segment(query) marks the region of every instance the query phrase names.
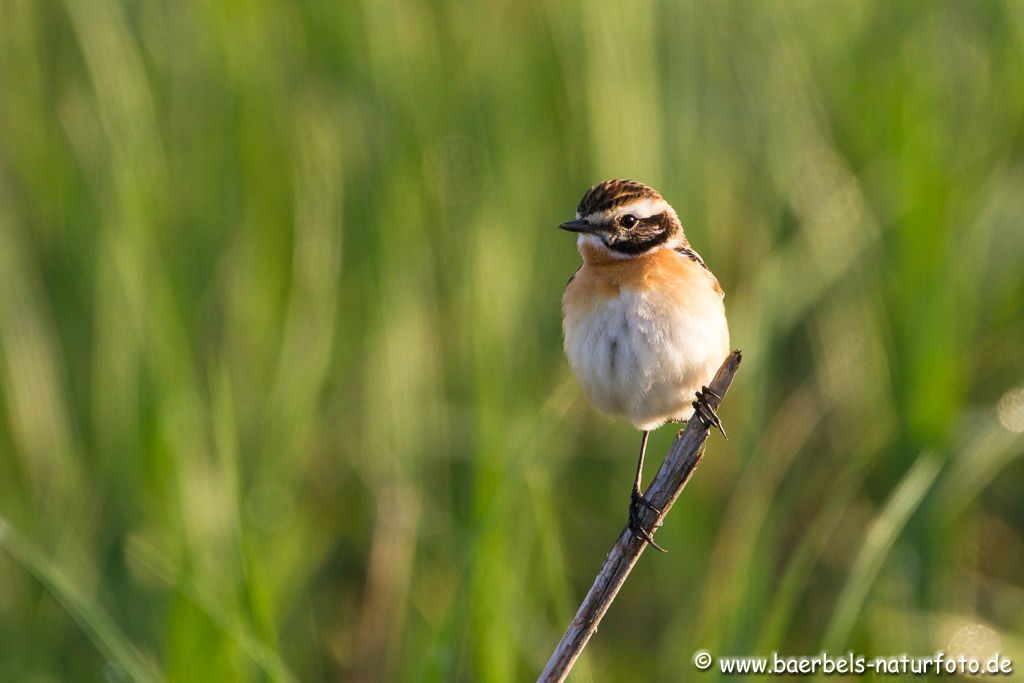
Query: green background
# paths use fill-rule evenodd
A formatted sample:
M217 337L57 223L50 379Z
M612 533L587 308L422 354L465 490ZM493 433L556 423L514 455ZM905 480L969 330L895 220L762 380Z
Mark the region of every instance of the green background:
M714 680L694 671L691 654L859 652L866 655L1001 650L1024 668L1024 10L1021 2L508 2L0 0L0 681L184 680L531 680L539 672L625 521L638 432L601 416L581 396L560 349L560 293L579 260L572 237L556 229L593 182L627 176L655 185L679 212L690 239L723 284L734 343L746 358L722 412L732 440L712 436L704 462L657 537L670 554L645 553L577 668L574 680ZM654 462L666 451L674 429L661 429L650 442Z

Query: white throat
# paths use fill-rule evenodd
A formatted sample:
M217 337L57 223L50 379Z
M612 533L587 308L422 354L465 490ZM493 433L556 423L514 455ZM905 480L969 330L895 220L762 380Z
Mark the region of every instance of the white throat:
M592 234L583 233L578 235L577 242L578 251L583 255L585 247L596 249L605 254L617 260L626 260L649 254L660 249L676 249L682 245L682 235L675 236L642 252L630 254L625 254L609 248L599 236Z
M605 245L603 240L599 236L592 234L579 234L577 241L578 250L583 256L585 247L590 247L600 251L617 260L626 260L632 258L637 255L624 254L611 249Z

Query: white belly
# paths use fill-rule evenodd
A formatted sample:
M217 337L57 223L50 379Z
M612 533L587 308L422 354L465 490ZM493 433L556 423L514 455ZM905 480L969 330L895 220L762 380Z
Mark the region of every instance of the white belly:
M685 420L691 416L694 393L709 382L729 351L729 337L723 302L720 296L709 286L706 291L694 292L681 303L678 296L666 297L623 287L617 297L608 299L585 316L568 316L565 320L565 351L586 395L604 412L626 418L641 430L653 429L670 420Z

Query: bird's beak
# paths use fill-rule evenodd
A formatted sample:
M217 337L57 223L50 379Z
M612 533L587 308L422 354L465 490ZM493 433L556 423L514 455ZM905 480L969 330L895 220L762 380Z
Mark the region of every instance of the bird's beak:
M592 233L597 232L598 227L593 225L582 219L577 219L561 224L559 227L564 230L580 233Z

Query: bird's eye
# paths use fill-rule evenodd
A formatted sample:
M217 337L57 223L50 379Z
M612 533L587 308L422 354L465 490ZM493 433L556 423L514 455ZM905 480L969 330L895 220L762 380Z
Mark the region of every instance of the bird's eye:
M622 226L628 229L633 227L637 222L637 218L631 214L627 214L620 219L620 222Z

